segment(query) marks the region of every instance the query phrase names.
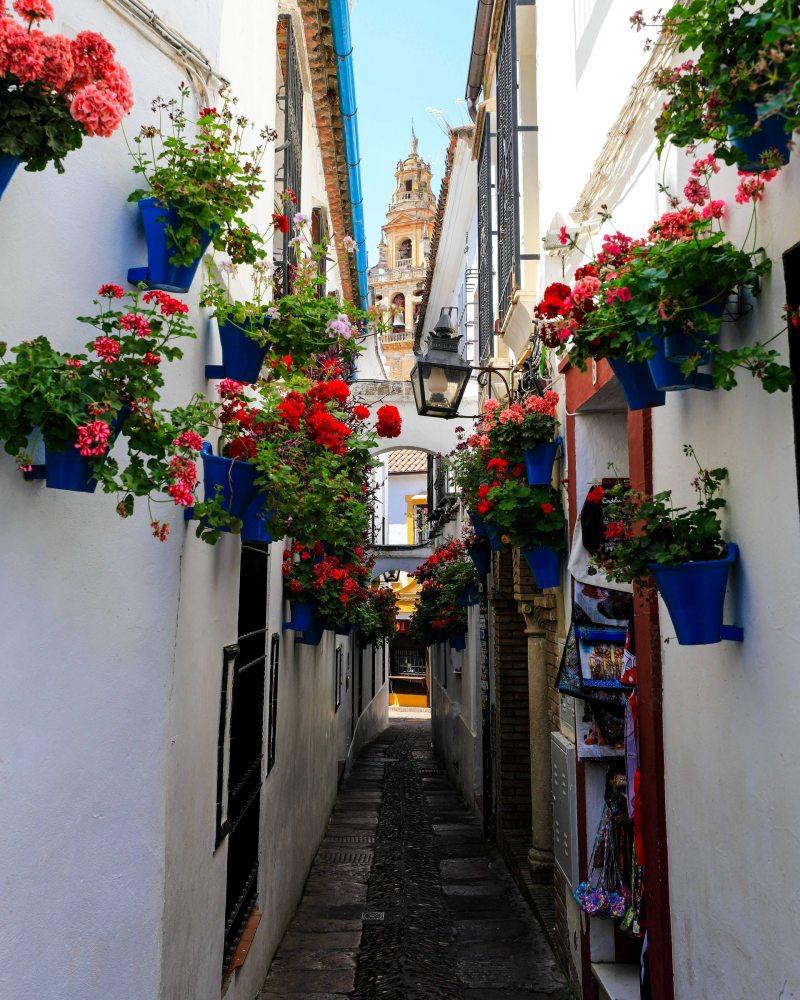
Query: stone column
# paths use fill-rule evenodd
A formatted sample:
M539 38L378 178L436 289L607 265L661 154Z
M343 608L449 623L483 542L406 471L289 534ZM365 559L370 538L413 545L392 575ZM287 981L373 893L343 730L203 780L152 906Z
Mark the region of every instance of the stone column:
M550 740L550 730L547 655L547 641L542 613L544 609L531 602L523 602L518 606L525 620L528 645L528 680L531 766L532 844L528 858L533 877L538 882L552 881L553 861L553 839Z

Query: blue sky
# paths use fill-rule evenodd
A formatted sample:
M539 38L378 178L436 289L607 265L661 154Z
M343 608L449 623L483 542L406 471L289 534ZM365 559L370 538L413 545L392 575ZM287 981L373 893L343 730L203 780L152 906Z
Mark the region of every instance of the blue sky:
M468 122L464 98L476 4L471 0L353 0L351 15L358 106L368 251L371 265L375 262L380 230L395 184L393 170L409 149L412 117L420 143L420 153L433 168L433 191L438 195L447 140L439 122L427 109L438 109L453 127Z

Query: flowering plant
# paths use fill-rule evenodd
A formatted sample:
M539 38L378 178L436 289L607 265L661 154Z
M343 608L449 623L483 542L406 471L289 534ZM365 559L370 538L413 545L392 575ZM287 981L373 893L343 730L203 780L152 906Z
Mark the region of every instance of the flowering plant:
M162 205L176 210L180 224L167 227L168 243L172 250L171 262L176 265L189 265L200 255L202 234L209 233L215 249L225 250L235 263L252 263L264 257L263 237L242 218L249 211L264 188L260 166L266 143L275 140L277 133L271 129L263 129L260 134L261 144L250 151L245 150L245 137L250 124L245 117L234 115L236 100L223 93L221 110L211 107L201 109L197 122L190 122L185 109L189 88L182 84L178 98L167 101L156 99L151 107L158 116L158 125L142 126L130 150L134 163L134 173L141 175L149 187L135 190L128 199L135 202L153 197Z
M475 426L474 432L469 434L462 428L457 428L458 443L454 451L448 456L449 466L453 484L459 493L466 508L471 511L476 511L479 501L478 493L481 485L485 483L489 474L486 467L489 459L489 450L490 444L488 436L485 432L484 415Z
M559 492L547 486L529 486L524 477L516 478L512 476L494 482L487 490L485 500L487 507L482 515L487 523L493 526L500 534L501 542L520 548L543 546L563 550L566 546L566 521Z
M128 73L114 59L115 49L101 34L85 30L72 39L57 34L47 35L38 28L43 20L53 20L54 12L49 0L15 0L13 8L25 24L19 24L0 3L0 154L19 157L29 171L43 170L51 161L60 174L64 170L63 159L70 151L80 148L84 136L111 136L132 107L133 97Z
M690 59L673 68L658 71L654 82L668 96L656 126L660 152L668 141L682 148L704 141L713 141L716 155L728 163L743 162L743 154L730 140L745 139L759 131L767 120L778 118L789 137L800 125L800 54L797 43L799 21L797 5L783 0L694 0L687 4L674 4L663 16L663 32L677 39L679 51L700 50L697 61ZM768 151L761 161L765 167L780 167L782 161L777 151ZM641 10L632 19L637 27L645 25Z
M724 468L708 470L702 468L692 447L685 444L683 453L697 461L698 473L692 484L698 495L697 506L693 509L674 506L671 490L648 497L620 482L607 492L615 518L605 527L605 539L610 543L602 547L596 558L607 578L619 582L645 582L649 576L649 564L678 565L688 562L719 559L724 556L726 549L718 514L727 504L718 493L728 473Z
M444 640L448 635L465 632L467 627L467 613L465 608L458 605L457 595L451 587L446 587L435 577L423 582L409 626L411 636L427 645Z
M397 603L393 590L386 587L374 587L366 592L365 598L355 608L355 620L358 630L358 640L361 645L376 645L386 640L391 640L396 633Z
M252 293L246 302L236 300L231 285L231 279L237 276L239 267L231 261L224 262L218 267L224 276L224 286L212 277L212 265L209 260L207 278L201 293L200 304L210 309L220 325L231 323L252 339L264 346L270 342L266 321L273 318L275 312L268 298L272 287L272 275L270 266L261 260L253 264L251 270Z
M31 435L38 430L49 449L62 450L73 447L92 462L93 472L102 482L107 492L116 488L117 463L105 458L109 448L120 429L128 437L130 458L136 467L140 451L148 451L153 445L154 408L164 383L160 365L183 356L178 341L196 336L186 317L187 305L161 291L125 293L119 285L105 285L98 291L98 314L79 319L97 329L97 336L86 345L86 353L70 354L56 350L44 336L11 348L14 360L0 365L0 436L8 453L17 456L20 465L30 465L31 459L25 454ZM0 358L6 354L6 344L0 345ZM127 476L133 483L134 471Z
M656 354L655 339L675 329L685 334L693 349L681 366L686 375L710 360L715 386L727 389L735 387L737 367L751 372L768 392L787 389L793 380L790 369L778 361L778 352L767 347L771 340L732 350L723 349L716 343L721 317L730 294L736 289L755 295L771 265L763 249L743 250L728 241L717 224L725 210L724 203L711 198L710 181L719 168L712 155L695 162L684 192L691 205L669 211L652 225L646 238L634 240L619 232L604 235L600 254L576 272L574 284L567 295L551 286L539 306L539 335L546 346L554 347L582 370L591 358L604 357L643 361ZM762 196L769 174L754 180L749 175L741 182L737 201L756 203Z
M533 394L528 396L523 403L513 403L502 409L495 409L491 416L491 424L487 428L491 454L508 460L519 459L523 451L535 448L539 444L553 442L557 424L555 413L559 398L558 393L548 389L541 396ZM488 400L487 405L494 401Z
M458 538L453 540L437 548L415 571L415 578L421 583L438 575L444 567L453 563L463 561L465 551L463 543Z
M290 545L286 547L283 554L282 567L285 594L288 599L300 601L310 601L315 599L315 566L324 557L324 548L321 542L311 546L295 541Z
M326 239L315 245L312 241L307 217L297 212L293 218L296 234L290 242L295 255L292 269L292 292L278 298L270 311L271 319L269 338L277 354L291 353L302 364L315 354L321 354L332 349L342 353L346 359L353 359L361 350L358 341L363 314L349 303L340 304L335 297L321 295L321 288L324 281L322 265L327 259L330 244ZM277 215L273 218L281 220L289 216Z
M374 555L367 556L363 547L357 546L353 549L325 556L314 563L312 587L323 620L335 626L346 623L354 624L358 621L358 606L368 598Z

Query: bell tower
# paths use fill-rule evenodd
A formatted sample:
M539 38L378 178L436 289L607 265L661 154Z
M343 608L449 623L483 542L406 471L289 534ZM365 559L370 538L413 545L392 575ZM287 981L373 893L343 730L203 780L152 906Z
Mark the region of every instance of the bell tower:
M386 222L383 227L378 262L370 271L369 278L374 304L380 308L389 327L382 337L382 346L391 380L407 380L414 362L413 349L414 329L421 303L428 260L429 248L436 212L436 201L431 188L431 167L419 155L417 137L412 127L410 150L406 157L398 162L395 172L396 187L386 214Z

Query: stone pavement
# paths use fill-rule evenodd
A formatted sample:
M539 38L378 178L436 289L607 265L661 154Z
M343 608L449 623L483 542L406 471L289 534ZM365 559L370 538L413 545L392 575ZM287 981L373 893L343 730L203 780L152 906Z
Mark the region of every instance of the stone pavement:
M430 749L430 722L397 718L377 740L365 748L341 790L328 831L313 866L300 905L276 955L260 996L262 1000L332 1000L343 997L371 1000L566 1000L571 997L544 935L527 908L497 851L484 843L479 822L462 803Z

